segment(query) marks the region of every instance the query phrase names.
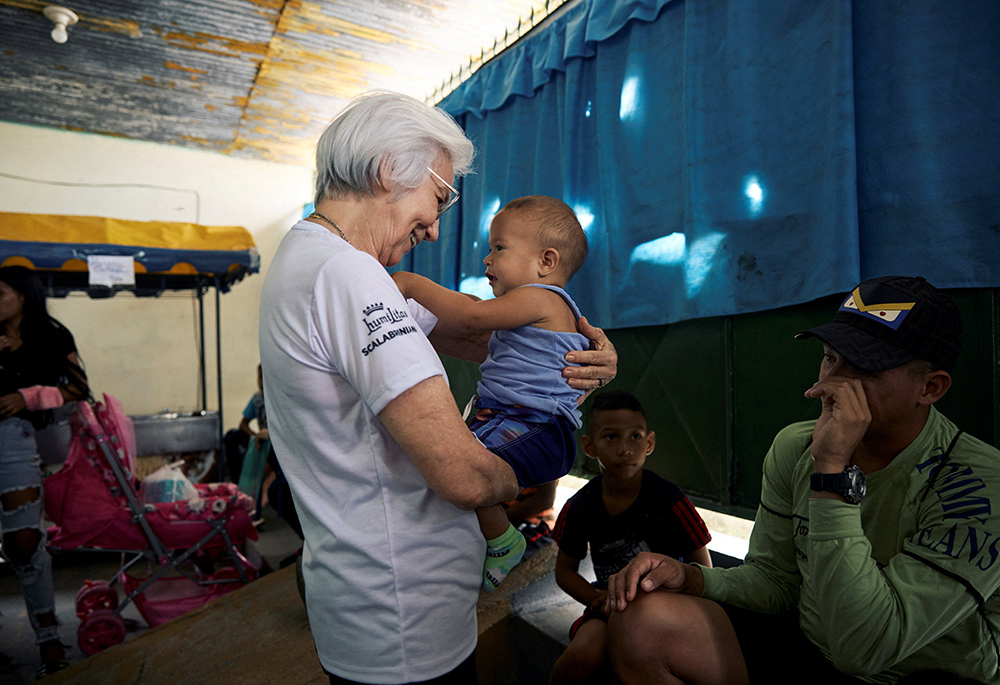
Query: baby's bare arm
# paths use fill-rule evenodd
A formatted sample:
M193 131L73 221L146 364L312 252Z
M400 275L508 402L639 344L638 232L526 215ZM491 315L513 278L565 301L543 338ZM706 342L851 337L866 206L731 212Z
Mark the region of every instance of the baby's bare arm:
M392 276L403 295L412 298L431 311L448 330L455 334L502 330L533 324L547 319L561 304L561 298L550 292L535 288L518 288L490 300L479 300L462 293L448 289L420 275L398 271Z

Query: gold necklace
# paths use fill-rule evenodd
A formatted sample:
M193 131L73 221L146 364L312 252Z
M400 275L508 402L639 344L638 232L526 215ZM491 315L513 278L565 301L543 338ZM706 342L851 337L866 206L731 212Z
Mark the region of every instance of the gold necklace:
M339 226L333 221L327 217L317 211L315 211L306 218L311 218L315 217L323 220L330 224L337 232L344 241L350 244L350 240L346 236Z

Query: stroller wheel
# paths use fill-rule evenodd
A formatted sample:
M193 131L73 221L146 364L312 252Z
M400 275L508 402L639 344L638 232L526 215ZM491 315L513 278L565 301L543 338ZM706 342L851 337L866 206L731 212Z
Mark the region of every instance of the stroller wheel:
M78 616L82 618L97 611L102 610L112 611L118 607L119 601L116 589L111 587L105 581L93 581L87 580L76 596L76 611Z
M78 642L82 652L88 656L96 654L108 648L124 641L126 632L124 620L109 610L97 610L83 620L78 630Z

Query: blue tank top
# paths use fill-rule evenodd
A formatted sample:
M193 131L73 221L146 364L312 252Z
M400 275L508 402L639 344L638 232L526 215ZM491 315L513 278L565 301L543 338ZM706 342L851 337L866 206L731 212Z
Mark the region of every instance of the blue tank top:
M582 426L582 417L576 402L583 390L571 388L561 374L562 369L568 365L564 357L569 351L589 349L590 340L578 332L556 332L528 325L512 329L496 331L492 334L489 344L489 356L480 367L481 379L477 387L477 395L506 405L526 407L547 414L556 414L566 417L577 430ZM521 287L537 287L553 291L562 296L578 320L581 316L580 311L568 294L559 287L540 284L530 284Z

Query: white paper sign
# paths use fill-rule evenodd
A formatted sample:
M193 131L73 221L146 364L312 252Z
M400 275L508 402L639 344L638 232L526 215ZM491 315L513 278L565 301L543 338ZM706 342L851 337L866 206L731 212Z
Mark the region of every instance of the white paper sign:
M87 257L89 276L89 284L109 286L122 285L135 286L135 279L134 258L126 256L108 256L96 255Z

